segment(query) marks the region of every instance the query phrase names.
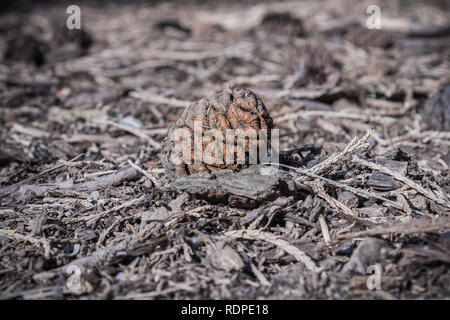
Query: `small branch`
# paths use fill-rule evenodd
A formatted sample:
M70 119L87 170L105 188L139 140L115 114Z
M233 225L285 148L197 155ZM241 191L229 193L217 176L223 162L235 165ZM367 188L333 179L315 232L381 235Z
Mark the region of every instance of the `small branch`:
M114 186L118 185L124 181L126 181L134 179L138 176L138 172L134 168L130 167L126 167L118 171L118 172L107 175L94 180L74 185L74 189L78 191L82 191L86 190L89 191L93 191L106 188L110 186Z
M138 172L132 167L128 167L122 169L117 172L104 176L98 178L92 181L75 184L66 182L49 184L30 185L12 186L7 186L0 189L0 196L6 196L11 195L14 197L20 197L26 194L30 197L43 196L47 191L70 190L74 190L79 192L84 191L92 191L104 189L108 187L118 185L124 181L133 180L138 176Z
M128 162L133 168L141 173L151 181L155 185L153 186L161 187L161 183L154 177L149 173L137 165L135 164L130 160L128 160Z
M388 226L382 226L374 228L369 230L338 235L337 238L340 239L349 239L357 237L366 236L370 236L393 233L411 234L436 232L442 230L446 230L450 228L450 217L440 217L438 218L424 218L418 219L404 223L399 223Z
M309 169L308 172L315 174L320 174L329 170L331 166L339 161L348 155L354 153L354 152L363 148L367 148L369 145L366 143L367 141L373 133L370 129L360 140L357 136L346 146L344 150L336 154L332 155L325 160ZM301 182L306 180L306 178L300 176L293 180Z

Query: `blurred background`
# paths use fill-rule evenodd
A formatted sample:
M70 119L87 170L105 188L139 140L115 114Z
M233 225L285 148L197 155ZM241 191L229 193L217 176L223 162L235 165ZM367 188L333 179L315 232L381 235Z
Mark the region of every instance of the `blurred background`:
M283 1L279 3L252 1L244 3L237 1L80 1L81 30L69 30L66 26L68 1L23 1L2 1L0 25L0 103L4 110L0 114L3 141L8 141L8 125L4 122L14 116L18 120L30 121L19 111L27 105L36 122L52 131L56 109L68 111L86 108L86 104L97 105L97 111L123 119L135 119L146 128L161 127L177 119L183 106L231 85L246 86L261 96L276 117L281 116L279 126L285 126L284 146L301 143L323 142L324 138L340 141L365 130L368 124L346 126L344 130L332 120L312 115L313 122L306 116L294 118L286 113L298 114L302 110L338 111L344 108L368 115L377 114L389 106L389 111L395 112L406 103L425 118L418 125L422 128L449 130L448 110L427 110L425 100L442 87L449 72L449 1L392 0L388 1ZM366 25L368 17L367 8L374 4L380 7L381 29L369 30ZM388 129L385 123L372 123L380 129L380 138L385 132L395 136L406 130L407 120ZM72 126L63 133L74 134ZM287 134L294 129L295 135Z

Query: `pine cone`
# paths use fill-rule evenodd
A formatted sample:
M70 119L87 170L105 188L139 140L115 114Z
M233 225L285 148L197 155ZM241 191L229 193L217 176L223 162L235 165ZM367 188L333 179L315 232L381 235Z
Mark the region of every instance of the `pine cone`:
M254 93L247 89L237 88L221 91L206 99L202 99L186 108L181 117L169 130L167 138L163 141L162 152L162 161L169 179L202 172L208 173L221 169L229 169L237 171L251 164L250 160L249 151L263 143L267 143L266 148L270 151L270 137L273 121L263 103ZM203 153L200 157L196 154L196 159L200 160L198 164L194 163L194 123L201 124L199 128L204 140L198 144ZM251 131L257 134L241 140L235 137L230 145L227 141L225 133L229 129L233 129L232 133L244 138ZM234 160L243 153L246 157L239 163L227 161L227 152L232 153ZM210 154L220 159L222 163L211 161L205 154L208 149ZM207 132L213 132L222 136L222 140L212 136ZM259 139L259 135L263 131L268 139ZM190 161L185 161L187 153L190 153ZM186 144L186 135L191 143ZM186 134L181 139L180 132ZM257 161L259 163L259 156Z

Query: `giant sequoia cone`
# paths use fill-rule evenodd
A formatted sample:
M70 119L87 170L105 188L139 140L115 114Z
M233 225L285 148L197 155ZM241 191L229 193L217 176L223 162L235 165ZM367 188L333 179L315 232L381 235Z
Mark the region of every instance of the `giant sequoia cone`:
M261 147L261 142L269 143L273 121L263 103L254 93L247 89L233 88L233 89L220 91L211 97L202 99L186 108L181 117L169 130L167 138L163 141L162 154L162 161L169 179L201 172L209 173L221 169L230 169L236 171L251 164L249 152L256 145ZM199 158L196 153L200 149L204 152L208 149L212 155L217 155L224 163L210 162L203 153ZM224 134L228 131L241 133L247 137L243 140L235 138L227 141ZM230 157L225 158L228 153L235 159L240 155L245 154L243 161L230 163ZM198 135L194 135L194 123L203 136L203 140L195 140ZM223 134L223 140L215 136L211 136L206 132L213 132ZM184 159L189 152L191 161L179 161L180 157ZM247 136L248 131L257 132L256 136ZM199 143L190 143L186 139L186 133L188 138ZM184 132L183 140L179 135L180 131ZM261 162L258 156L256 163ZM193 162L195 156L198 162ZM270 146L266 145L268 151Z

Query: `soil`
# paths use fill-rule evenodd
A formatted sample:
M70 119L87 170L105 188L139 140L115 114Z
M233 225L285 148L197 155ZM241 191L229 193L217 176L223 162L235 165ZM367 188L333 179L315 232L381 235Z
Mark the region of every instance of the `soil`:
M192 1L171 2L119 1L81 1L81 30L65 29L67 1L2 1L0 9L0 299L450 299L450 170L449 100L450 42L449 2L445 1L386 1L327 0L294 2ZM273 120L273 129L279 129L280 163L291 167L254 167L241 171L216 171L174 181L161 161L163 141L189 105L235 86L249 90L261 100ZM366 8L375 4L381 8L381 29L368 29ZM380 270L380 288L368 285L374 270ZM276 175L259 175L262 170L275 170Z

